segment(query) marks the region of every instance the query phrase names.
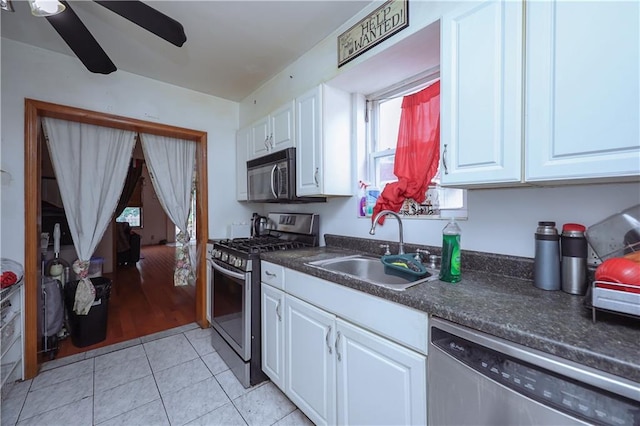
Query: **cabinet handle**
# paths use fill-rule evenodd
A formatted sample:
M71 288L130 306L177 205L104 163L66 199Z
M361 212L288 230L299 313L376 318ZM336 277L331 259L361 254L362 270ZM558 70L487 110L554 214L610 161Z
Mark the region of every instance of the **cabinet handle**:
M274 278L278 275L274 273L272 273L267 270L266 272L265 270L265 275L268 275L266 276Z
M325 339L326 344L328 348L329 354L332 354L332 350L331 346L329 342L329 338L331 333L332 327L330 326L329 325Z
M337 335L335 342L335 348L338 362L339 361L341 361L341 355L339 351L339 343L341 336L341 334L338 330Z
M444 149L442 155L442 162L444 169L445 175L448 174L448 170L446 161L447 145L448 144L444 144Z
M264 141L264 145L266 150L269 151L269 136L267 136Z
M316 168L314 175L314 180L317 188L318 186L319 188L319 168Z
M279 299L276 308L276 313L278 317L279 322L282 322L282 318L280 310L281 304L281 299Z
M269 143L272 150L274 147L273 134L271 134L269 138Z

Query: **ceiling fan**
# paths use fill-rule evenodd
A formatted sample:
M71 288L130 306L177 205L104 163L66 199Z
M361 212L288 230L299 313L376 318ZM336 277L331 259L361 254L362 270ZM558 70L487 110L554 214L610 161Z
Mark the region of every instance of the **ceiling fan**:
M70 6L67 1L47 0L29 0L32 12L35 16L44 16L89 71L95 73L108 74L118 69ZM185 43L186 37L183 26L178 22L140 1L133 0L123 1L101 1L95 0L95 2L150 32L179 47ZM0 0L0 7L4 10L13 12L13 7L10 0Z

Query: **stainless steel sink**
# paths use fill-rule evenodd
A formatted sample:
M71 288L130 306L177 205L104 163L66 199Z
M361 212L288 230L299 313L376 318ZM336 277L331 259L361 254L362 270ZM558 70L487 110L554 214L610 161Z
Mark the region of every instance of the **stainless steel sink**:
M376 285L399 291L421 283L438 279L438 271L429 269L426 276L418 279L397 275L385 270L385 267L379 258L361 255L353 255L311 262L307 263L307 265L338 274L347 275L367 282Z

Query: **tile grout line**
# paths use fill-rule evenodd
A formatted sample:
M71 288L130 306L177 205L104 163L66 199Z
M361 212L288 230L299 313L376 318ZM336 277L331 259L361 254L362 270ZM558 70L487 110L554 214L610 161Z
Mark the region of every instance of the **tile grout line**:
M33 379L30 379L30 383L29 383L27 391L26 390L25 395L21 405L20 404L20 409L16 418L14 425L17 425L20 420L20 416L22 415L22 412L26 403L26 401L30 391L33 384Z
M151 365L147 351L144 345L144 344L141 343L141 345L148 363L154 383L158 392L160 402L161 402L166 418L167 422L171 425L171 423L167 409L165 405L165 404L162 393L159 388L158 383L156 379L155 373Z

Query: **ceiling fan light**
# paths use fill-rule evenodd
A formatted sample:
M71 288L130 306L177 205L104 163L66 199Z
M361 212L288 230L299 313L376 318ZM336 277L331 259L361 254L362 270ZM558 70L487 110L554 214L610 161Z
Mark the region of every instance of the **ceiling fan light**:
M31 10L32 15L39 17L43 17L55 15L62 12L67 8L57 0L28 0Z
M12 5L11 0L0 0L0 9L11 12L14 12L14 9Z

